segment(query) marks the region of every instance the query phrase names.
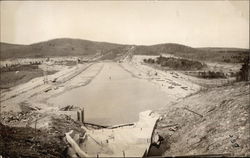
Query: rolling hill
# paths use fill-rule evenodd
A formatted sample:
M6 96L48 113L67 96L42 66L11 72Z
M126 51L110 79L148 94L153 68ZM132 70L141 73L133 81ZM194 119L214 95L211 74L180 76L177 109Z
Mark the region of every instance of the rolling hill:
M61 38L63 39L55 39L43 42L33 44L29 45L14 45L3 43L1 43L1 53L0 55L1 59L17 58L24 57L43 57L62 56L81 56L99 53L104 54L109 52L110 50L123 46L123 45L109 43L103 42L96 42L84 40L76 39Z
M13 49L19 49L26 46L27 45L20 45L14 44L4 43L0 43L1 48L0 46L1 52L7 52Z
M99 54L104 56L103 60L104 59L113 59L120 55L124 54L132 45L126 45L118 44L103 42L98 42L80 39L60 38L33 44L29 45L17 45L4 43L0 43L1 48L0 55L1 60L13 58L32 57L42 57L65 56L81 56ZM138 55L151 55L170 54L181 57L195 60L208 61L228 62L235 63L239 63L249 56L249 49L231 48L194 48L187 46L178 44L170 43L160 44L148 46L142 45L136 45L134 51L133 49L133 54Z
M178 44L168 43L167 44L163 44L148 46L137 46L134 54L149 55L172 54L173 55L194 60L205 61L227 62L230 63L240 63L244 61L248 56L249 58L249 49L233 48L194 48Z

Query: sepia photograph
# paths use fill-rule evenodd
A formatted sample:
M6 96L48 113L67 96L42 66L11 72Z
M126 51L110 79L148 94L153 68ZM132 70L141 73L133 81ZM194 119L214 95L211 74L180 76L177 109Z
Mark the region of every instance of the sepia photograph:
M161 0L141 0L137 1L125 0L40 0L14 1L0 0L0 158L48 158L127 157L250 157L250 81L249 0Z

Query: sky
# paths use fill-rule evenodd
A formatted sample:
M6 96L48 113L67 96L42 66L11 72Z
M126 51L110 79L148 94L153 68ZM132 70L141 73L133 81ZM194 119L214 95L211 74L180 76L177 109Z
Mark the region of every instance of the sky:
M1 31L1 42L20 44L29 44L48 40L56 38L77 38L96 41L101 41L124 44L150 45L164 43L176 43L183 44L194 47L230 47L249 48L249 0L243 1L0 1Z

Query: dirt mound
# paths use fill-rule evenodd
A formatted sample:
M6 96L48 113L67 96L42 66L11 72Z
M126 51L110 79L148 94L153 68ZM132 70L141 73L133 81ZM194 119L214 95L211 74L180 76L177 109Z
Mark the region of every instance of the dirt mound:
M236 83L232 85L224 87L219 87L190 96L170 106L166 107L166 111L159 111L163 116L162 120L158 123L156 132L157 132L165 138L168 145L164 154L166 156L196 155L217 154L237 156L249 156L250 152L249 119L248 120L250 107L249 98L250 93L249 90L249 83L243 82L241 83Z

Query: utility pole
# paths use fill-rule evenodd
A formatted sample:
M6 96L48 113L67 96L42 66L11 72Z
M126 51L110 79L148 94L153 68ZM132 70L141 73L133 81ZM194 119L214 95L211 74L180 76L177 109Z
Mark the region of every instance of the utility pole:
M48 82L48 74L47 76L48 66L49 58L47 58L45 64L44 62L45 66L45 70L43 71L44 79L44 84L47 84Z

